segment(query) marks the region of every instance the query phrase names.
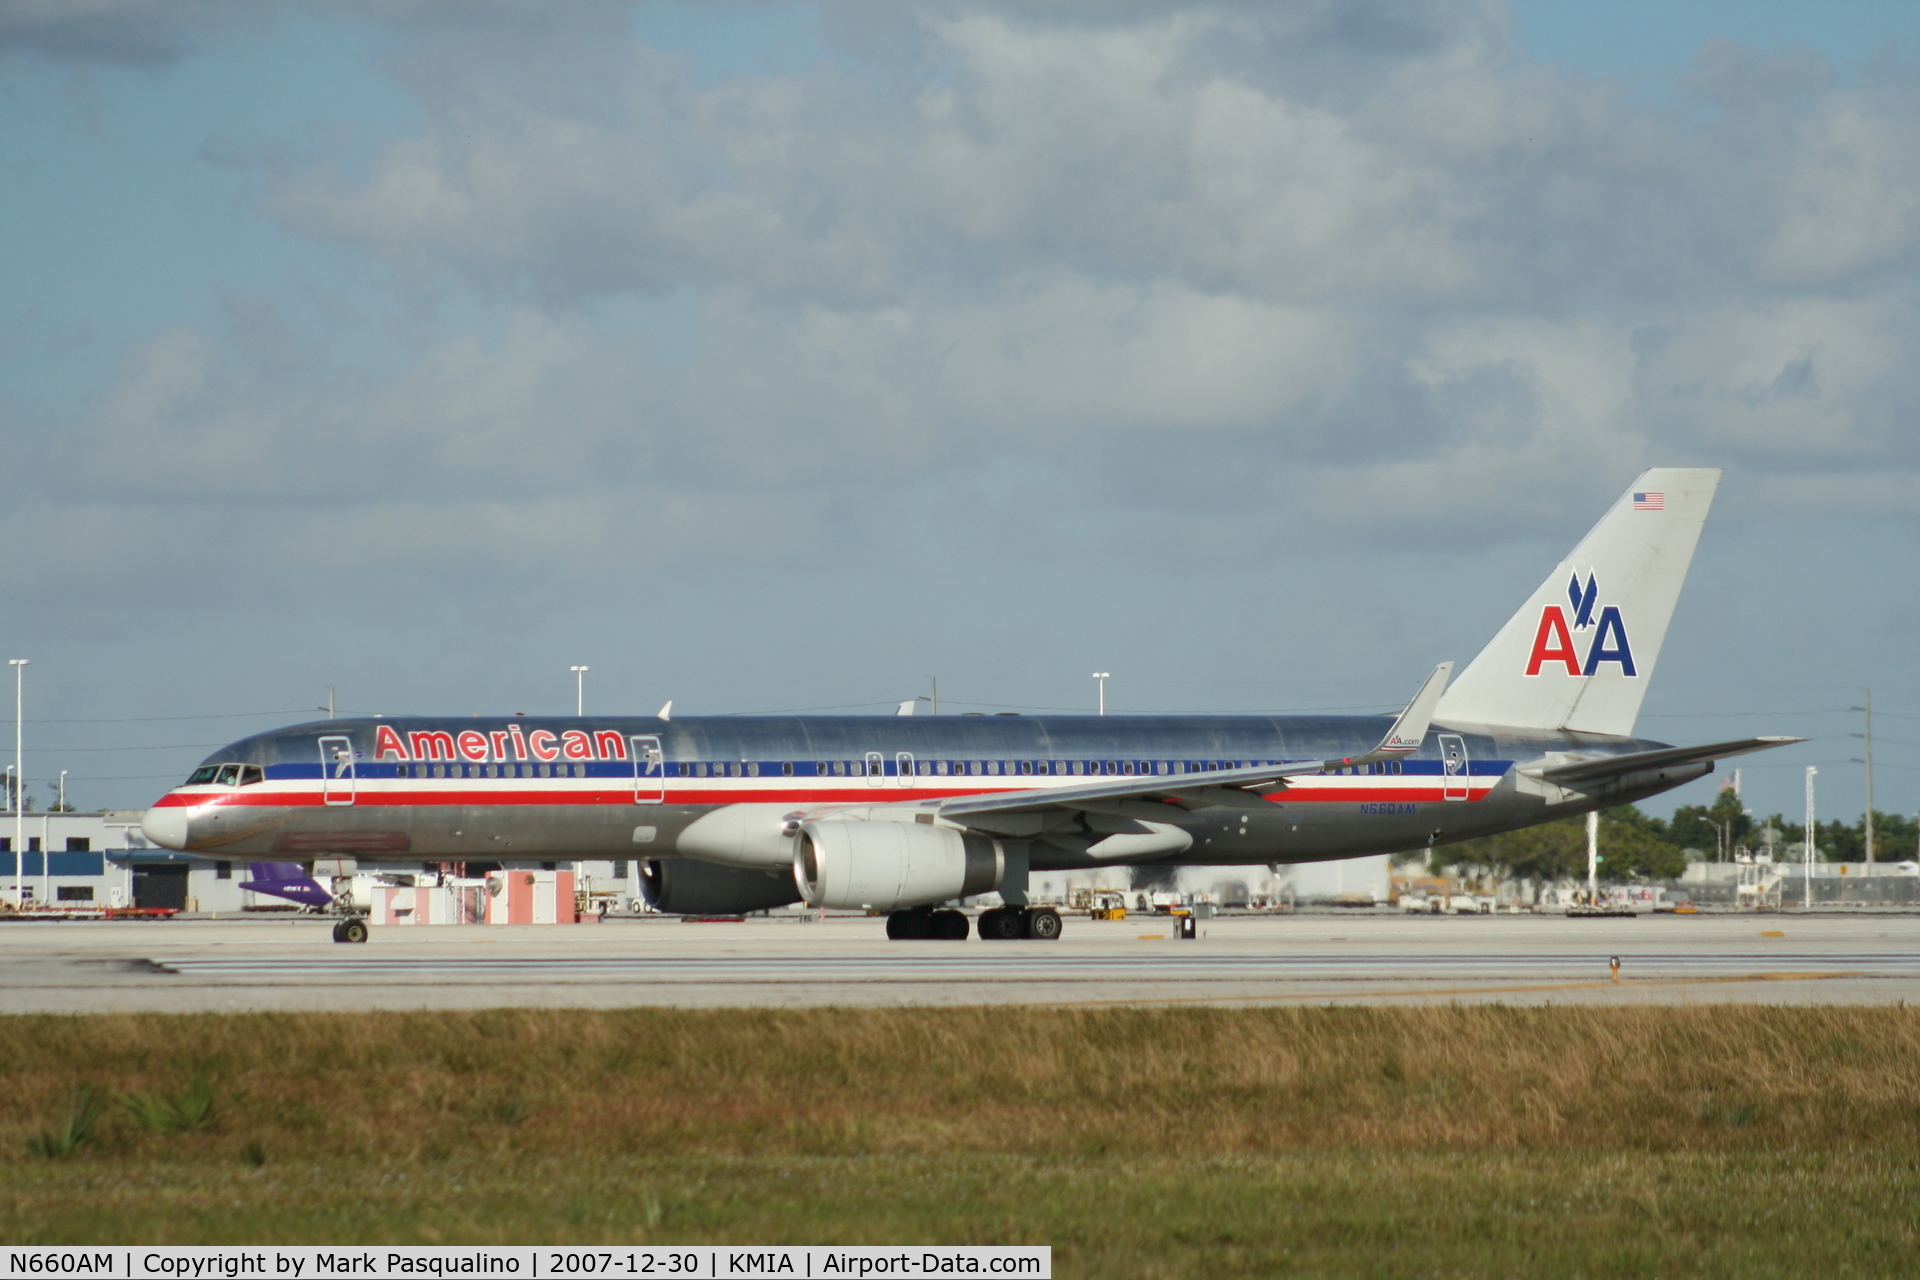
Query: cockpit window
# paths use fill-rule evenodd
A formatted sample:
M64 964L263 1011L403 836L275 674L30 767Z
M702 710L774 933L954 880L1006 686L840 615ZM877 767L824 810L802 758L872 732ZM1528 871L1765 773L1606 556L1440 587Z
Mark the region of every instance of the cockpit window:
M188 778L185 785L218 785L241 786L265 782L264 769L260 766L235 763L204 766L195 770Z

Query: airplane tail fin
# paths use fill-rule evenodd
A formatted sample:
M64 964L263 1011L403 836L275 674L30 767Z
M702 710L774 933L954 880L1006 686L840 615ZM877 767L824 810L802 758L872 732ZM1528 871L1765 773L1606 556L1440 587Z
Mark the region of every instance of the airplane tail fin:
M252 878L241 882L239 888L281 898L308 906L323 907L332 904L333 896L308 875L300 863L270 862L251 862L249 866Z
M1655 468L1643 473L1448 688L1433 717L1447 723L1580 731L1630 735L1721 474L1719 470Z

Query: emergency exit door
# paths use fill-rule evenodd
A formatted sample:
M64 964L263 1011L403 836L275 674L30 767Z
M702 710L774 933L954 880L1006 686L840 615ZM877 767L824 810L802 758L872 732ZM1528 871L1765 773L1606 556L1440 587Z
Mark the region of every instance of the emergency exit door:
M355 799L355 781L354 754L351 739L343 735L329 735L319 738L318 745L321 762L323 803L332 806L351 806Z
M663 803L665 787L664 756L659 736L632 736L629 741L634 771L634 803L639 804Z
M1443 767L1443 799L1447 801L1466 801L1469 797L1469 762L1464 740L1460 735L1440 734L1437 739L1442 755Z

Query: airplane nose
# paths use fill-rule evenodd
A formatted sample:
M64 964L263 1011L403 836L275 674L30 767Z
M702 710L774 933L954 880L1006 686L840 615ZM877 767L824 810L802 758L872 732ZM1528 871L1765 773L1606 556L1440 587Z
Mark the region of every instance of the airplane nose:
M190 810L183 806L151 807L142 818L141 829L148 839L159 846L173 850L185 850L187 846Z

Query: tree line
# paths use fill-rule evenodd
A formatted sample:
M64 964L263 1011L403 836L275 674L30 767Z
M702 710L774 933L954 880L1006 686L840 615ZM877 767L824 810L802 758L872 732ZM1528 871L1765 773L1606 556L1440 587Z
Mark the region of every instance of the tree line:
M1757 821L1743 811L1731 791L1722 793L1712 805L1684 805L1664 821L1630 804L1601 811L1599 833L1601 878L1615 881L1633 878L1672 879L1682 874L1693 850L1695 859L1731 858L1736 847L1760 848L1766 826L1773 828L1776 857L1803 840L1804 824L1779 814ZM1499 878L1584 879L1586 872L1585 817L1581 815L1515 831L1433 849L1430 862ZM1920 857L1920 824L1914 817L1874 811L1875 860L1888 863ZM1816 858L1831 862L1865 861L1865 816L1850 823L1836 819L1815 824Z

